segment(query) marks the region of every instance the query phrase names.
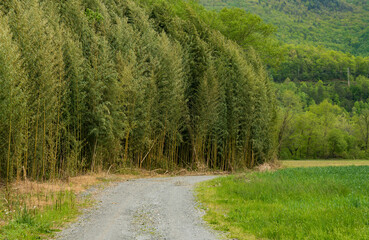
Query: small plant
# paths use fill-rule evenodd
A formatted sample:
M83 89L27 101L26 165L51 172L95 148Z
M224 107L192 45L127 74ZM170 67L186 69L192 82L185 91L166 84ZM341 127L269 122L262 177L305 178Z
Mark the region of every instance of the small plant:
M31 214L29 210L28 210L26 205L23 205L25 206L21 209L19 211L16 217L15 222L18 224L25 224L30 226L34 225L35 222L34 215Z
M89 21L94 22L100 22L104 19L101 13L99 13L97 9L97 11L90 10L92 9L87 8L85 12L85 15L88 17Z

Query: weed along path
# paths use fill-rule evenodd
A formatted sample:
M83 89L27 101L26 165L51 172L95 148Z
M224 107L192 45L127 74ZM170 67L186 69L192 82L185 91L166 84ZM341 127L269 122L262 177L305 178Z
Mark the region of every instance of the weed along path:
M198 209L192 192L194 184L214 178L214 176L185 176L181 177L157 178L132 180L120 183L118 185L105 190L98 198L99 203L96 209L92 210L81 216L77 222L61 232L58 239L69 240L77 239L80 240L127 240L135 239L140 240L158 240L162 239L171 240L213 240L218 239L217 234L210 229L201 218L202 212Z

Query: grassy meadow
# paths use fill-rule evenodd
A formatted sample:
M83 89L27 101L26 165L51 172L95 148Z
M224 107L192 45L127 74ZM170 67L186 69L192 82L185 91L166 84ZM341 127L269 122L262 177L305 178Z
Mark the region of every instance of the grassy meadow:
M369 166L369 160L283 160L279 162L281 162L281 166L284 168L309 167L317 167L338 166Z
M205 219L217 230L230 232L229 237L241 239L369 239L369 166L330 166L328 167L293 168L287 168L276 171L264 172L254 172L233 176L222 177L200 184L197 189L199 199L206 211Z

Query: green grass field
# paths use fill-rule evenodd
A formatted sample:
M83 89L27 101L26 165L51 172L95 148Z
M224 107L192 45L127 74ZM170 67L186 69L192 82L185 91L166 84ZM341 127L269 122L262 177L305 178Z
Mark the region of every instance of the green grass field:
M200 184L197 189L198 198L207 212L205 218L215 229L230 232L230 237L242 239L369 239L369 166L346 166L339 167L287 168L272 172L254 172L241 175L222 177Z
M293 167L316 167L335 166L353 166L351 165L358 166L369 166L369 160L282 160L281 163L282 167L292 168Z

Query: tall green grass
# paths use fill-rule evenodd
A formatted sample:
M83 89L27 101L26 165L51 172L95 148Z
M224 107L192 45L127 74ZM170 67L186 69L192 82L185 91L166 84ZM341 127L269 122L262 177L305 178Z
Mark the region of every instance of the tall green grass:
M78 209L74 193L67 191L62 191L55 194L49 195L48 198L51 198L52 205L48 205L41 208L31 207L24 205L17 205L12 207L13 210L7 208L9 206L2 206L0 216L4 218L10 218L6 226L0 227L0 239L13 240L20 239L24 240L29 239L45 239L53 236L56 231L67 222L74 218L78 213Z
M232 232L230 236L242 239L249 239L251 235L257 238L280 239L369 239L369 166L349 167L297 168L280 170L275 172L251 173L240 176L232 176L220 178L202 184L197 188L199 200L208 208L206 219L218 229Z

